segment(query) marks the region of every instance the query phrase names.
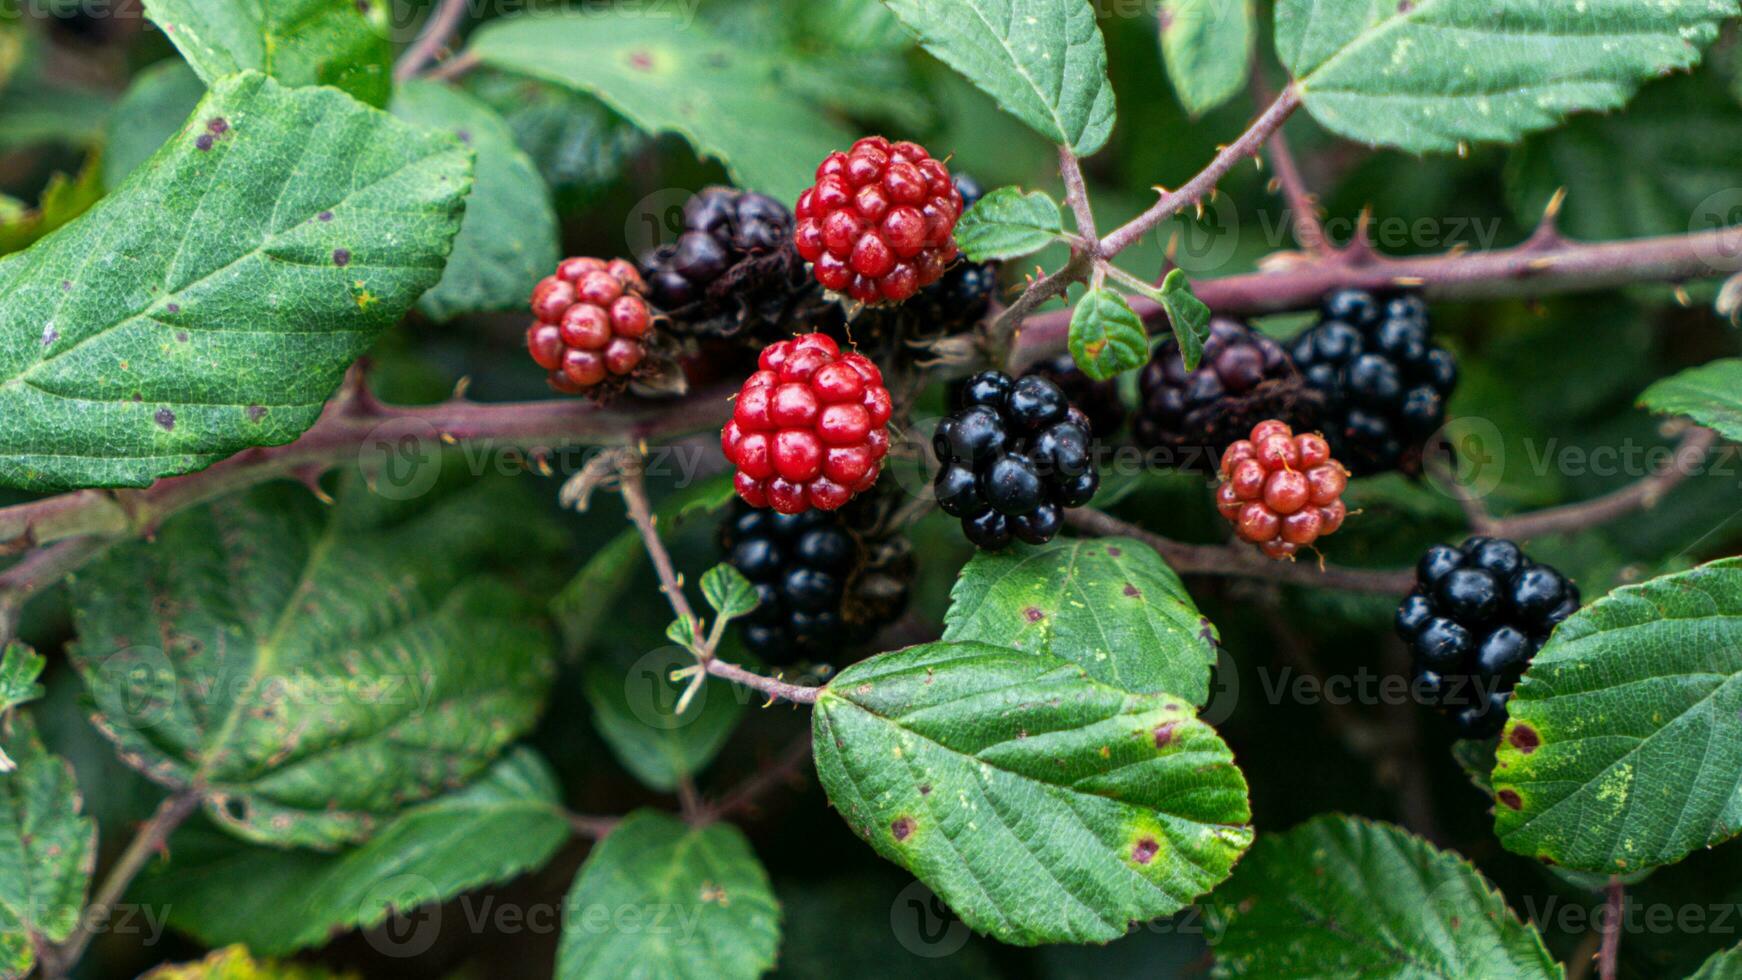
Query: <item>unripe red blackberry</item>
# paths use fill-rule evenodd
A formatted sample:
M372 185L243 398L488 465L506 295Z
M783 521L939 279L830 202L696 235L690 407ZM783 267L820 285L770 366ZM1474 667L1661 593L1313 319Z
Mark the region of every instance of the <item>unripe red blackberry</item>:
M642 256L641 271L648 284L650 299L669 316L674 333L703 337L732 337L780 332L814 289L792 244L794 219L785 205L765 195L716 186L697 193L683 208L684 229L675 242L652 250Z
M842 354L834 339L815 333L771 345L760 354L760 369L745 382L736 400L733 419L722 430L722 449L737 469L734 489L752 507L769 507L793 515L810 509L835 510L874 484L890 444L887 424L892 413L891 397L875 364L858 353Z
M1138 379L1139 406L1133 418L1133 437L1145 449L1167 451L1171 467L1214 473L1225 450L1263 420L1278 419L1302 428L1312 425L1316 397L1305 387L1281 346L1236 319L1214 318L1198 369L1186 371L1178 344L1171 334L1157 345Z
M534 290L531 306L537 321L526 331L526 343L533 360L548 372L550 385L564 394L601 393L633 376L646 360L655 314L644 297L645 286L636 268L626 261L579 257L564 260L554 275L544 278Z
M1347 485L1348 473L1332 456L1329 444L1320 434L1295 435L1290 425L1275 419L1254 426L1249 437L1230 444L1220 462L1221 483L1216 493L1217 510L1234 525L1237 537L1257 545L1272 559L1291 559L1298 551L1340 528L1348 512L1340 497Z
M834 152L818 166L816 184L801 194L796 207L797 224L794 241L800 256L814 264L813 275L827 289L866 304L901 302L940 279L958 254L952 231L963 210L962 198L945 166L917 144L872 136L858 140L848 152Z
M1450 718L1459 737L1486 738L1498 733L1506 722L1508 702L1515 684L1557 625L1580 609L1579 589L1552 567L1534 562L1512 541L1474 536L1458 549L1439 544L1429 549L1417 564L1417 586L1398 608L1395 619L1396 631L1411 647L1416 691Z

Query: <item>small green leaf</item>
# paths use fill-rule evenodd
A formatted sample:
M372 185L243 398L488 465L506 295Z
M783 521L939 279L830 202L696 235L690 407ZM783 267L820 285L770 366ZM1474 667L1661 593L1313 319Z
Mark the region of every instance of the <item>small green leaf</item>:
M961 217L955 232L958 245L971 260L979 262L1017 258L1042 249L1063 235L1061 207L1044 192L1036 191L1025 194L1017 186L999 188L987 194Z
M37 680L47 662L45 658L23 643L14 642L5 646L3 656L0 660L0 716L26 703L42 698L47 691Z
M386 4L369 5L351 0L226 0L220 4L196 0L145 0L146 14L161 27L206 84L212 85L225 76L249 70L264 72L288 86L336 86L371 106L385 107L392 87L391 71L393 48L385 30Z
M170 58L140 72L115 108L108 122L103 164L104 185L111 189L116 188L181 129L207 92L206 85L183 59Z
M1147 333L1141 320L1121 295L1108 287L1088 291L1076 305L1069 328L1068 347L1079 368L1094 380L1106 380L1143 365L1147 358Z
M262 843L331 849L364 839L406 804L433 796L485 770L501 749L535 722L553 673L549 636L527 606L504 582L476 567L511 550L519 562L530 555L524 491L512 484L476 480L459 493L388 507L352 472L333 506L323 505L298 485L275 483L189 511L165 523L151 539L119 545L73 579L72 597L79 638L72 657L95 703L95 721L129 763L164 785L199 790L208 816L234 834Z
M1658 413L1684 415L1732 440L1742 440L1742 359L1731 358L1715 361L1687 370L1652 384L1639 398L1640 405Z
M1714 953L1688 980L1742 980L1742 946Z
M548 189L531 160L516 146L514 134L502 118L484 103L448 85L413 80L399 87L392 101L392 114L409 122L453 135L476 152L475 186L468 200L464 221L441 281L418 301L419 310L441 323L467 313L521 311L539 280L553 270L560 259L557 220Z
M1692 852L1742 834L1742 559L1729 559L1615 590L1560 624L1514 691L1493 774L1497 836L1510 851L1578 870L1620 874L1675 862Z
M238 942L263 955L284 955L330 942L336 932L376 926L396 910L404 912L489 884L501 883L543 866L571 836L556 778L536 752L523 748L512 750L469 786L406 808L363 844L332 854L247 844L204 824L189 825L171 839L168 861L143 878L128 894L143 905L166 909L170 924L213 947Z
M813 710L813 744L819 778L842 819L882 855L916 874L971 927L1010 944L1106 942L1124 935L1130 924L1174 913L1222 881L1252 839L1245 783L1226 745L1176 695L1127 693L1092 679L1082 666L1048 654L974 644L939 643L879 655L843 670L822 692Z
M1182 105L1196 117L1228 101L1245 87L1249 76L1255 29L1255 15L1251 0L1162 0L1160 8L1160 40L1167 72Z
M698 829L662 813L642 809L629 815L591 852L564 903L563 930L555 974L557 980L618 980L624 977L658 977L673 980L749 980L773 968L779 943L781 913L765 872L740 830L718 821ZM653 928L650 916L667 909L674 924L680 922L688 941L677 941L669 931ZM623 911L636 909L645 915L631 920Z
M694 666L695 658L685 647L665 646L640 654L631 646L617 645L589 659L584 670L584 694L592 710L592 723L620 763L644 785L664 793L674 790L683 777L698 775L710 764L740 722L746 702L745 690L719 678L707 678L679 714L675 708L692 680L671 680L672 671ZM730 646L721 653L735 663L742 660Z
M947 642L977 642L1052 655L1078 663L1099 681L1135 693L1173 692L1200 706L1208 699L1210 672L1217 659L1217 634L1212 624L1197 610L1179 578L1150 546L1130 538L1058 540L1040 547L1021 546L1001 552L980 552L964 567L954 587L942 639Z
M885 5L918 37L922 46L997 100L1001 107L1053 142L1069 147L1080 156L1090 156L1106 143L1115 122L1115 97L1107 75L1105 46L1093 4L1086 0L884 0Z
M1184 271L1176 268L1170 271L1165 278L1158 298L1167 314L1187 371L1196 370L1202 357L1204 342L1208 339L1211 310L1192 293Z
M450 138L419 132L330 88L288 89L256 72L221 80L179 134L109 197L55 235L0 265L0 420L0 482L37 490L148 485L157 478L196 471L247 447L289 443L315 421L349 365L439 279L462 215L470 180L469 152Z
M1620 107L1642 82L1698 63L1701 46L1716 38L1718 22L1739 12L1736 0L1603 0L1594 11L1585 5L1504 0L1416 0L1406 3L1372 0L1280 0L1276 12L1276 48L1313 116L1327 128L1353 139L1419 152L1445 152L1471 141L1513 142L1528 133L1553 126L1570 112Z
M675 133L685 138L700 155L719 158L737 183L792 202L814 178L814 166L831 151L847 147L853 139L817 107L795 96L781 84L778 62L769 52L720 40L699 22L679 31L662 18L617 10L594 14L527 15L494 20L475 33L470 51L485 63L504 71L543 78L592 94L649 133Z
M711 568L702 576L701 587L705 598L720 617L729 620L744 616L755 610L759 603L759 598L753 585L733 565L722 563Z
M45 750L30 714L18 714L8 719L4 730L0 730L0 752L16 761L16 770L0 776L0 845L8 856L0 872L0 976L22 978L31 972L39 945L65 941L76 927L84 906L95 859L97 829L94 820L81 815L81 799L70 764Z
M1213 895L1211 910L1216 961L1221 974L1236 977L1459 977L1558 978L1563 975L1534 928L1517 920L1501 895L1470 864L1394 826L1341 815L1325 815L1285 832L1261 837L1227 883Z
M693 616L680 616L672 621L666 628L665 635L671 642L687 649L693 649L697 643L697 635L700 629L700 620Z

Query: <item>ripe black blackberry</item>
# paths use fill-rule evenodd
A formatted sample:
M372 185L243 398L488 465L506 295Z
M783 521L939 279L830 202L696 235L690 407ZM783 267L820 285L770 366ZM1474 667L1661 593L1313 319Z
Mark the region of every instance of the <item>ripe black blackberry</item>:
M933 485L942 510L961 519L965 535L979 548L998 551L1014 538L1037 545L1050 541L1062 527L1064 508L1085 506L1099 487L1090 422L1080 409L1072 407L1058 386L1044 377L1029 376L1014 380L999 371L984 371L970 378L959 395L960 411L944 420L934 435L934 448L942 465Z
M1460 549L1436 544L1417 563L1417 588L1403 601L1396 614L1396 630L1411 648L1416 688L1426 700L1448 715L1460 737L1484 739L1500 732L1506 719L1506 706L1516 682L1556 626L1579 609L1580 595L1576 586L1551 567L1533 562L1511 541L1472 536Z
M667 313L677 333L702 337L735 337L743 333L773 337L799 316L798 310L812 293L802 260L791 245L795 217L781 202L761 194L717 187L698 192L683 208L684 229L675 243L656 247L641 258L641 270L654 304Z
M1200 363L1196 371L1186 371L1177 342L1171 335L1158 344L1138 379L1139 407L1133 418L1133 437L1145 449L1166 451L1174 468L1214 474L1227 447L1244 437L1260 422L1274 418L1304 432L1316 426L1319 397L1305 387L1281 345L1237 320L1217 316L1212 321Z
M880 494L871 499L861 498L840 511L812 510L789 516L737 502L720 531L720 542L729 562L753 583L760 601L758 607L738 624L746 647L771 666L826 659L839 664L843 649L865 641L878 629L897 618L907 605L913 562L907 539L881 530L893 501Z
M1326 402L1321 424L1337 455L1358 477L1396 470L1418 475L1425 442L1444 424L1446 403L1455 388L1458 374L1453 355L1432 342L1428 309L1419 297L1406 294L1385 296L1352 289L1333 293L1324 301L1320 322L1297 338L1292 346L1293 359L1307 385L1322 393Z
M1090 378L1079 369L1072 355L1065 353L1032 366L1025 374L1048 378L1061 389L1069 402L1082 410L1091 423L1091 435L1098 440L1109 440L1123 428L1128 414L1116 380L1097 381Z

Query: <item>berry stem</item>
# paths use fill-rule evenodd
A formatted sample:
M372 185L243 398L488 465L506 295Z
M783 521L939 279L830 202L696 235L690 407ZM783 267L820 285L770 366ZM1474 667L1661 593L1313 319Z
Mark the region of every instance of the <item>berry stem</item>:
M106 877L81 916L77 928L64 943L45 951L42 973L47 977L64 977L75 967L93 938L98 925L107 921L107 916L124 896L127 888L153 857L166 850L169 837L199 808L201 799L198 793L188 790L166 798L151 817L139 829Z
M1122 536L1137 539L1155 549L1177 573L1211 576L1240 577L1374 594L1403 595L1415 586L1414 570L1367 570L1300 562L1272 561L1261 558L1246 545L1219 546L1187 544L1169 539L1095 509L1066 510L1065 522L1081 533L1091 536Z
M1602 939L1598 957L1598 975L1601 980L1614 980L1618 975L1618 957L1623 921L1625 898L1625 887L1619 876L1612 876L1606 888L1606 905L1602 928Z
M403 83L413 78L450 42L467 12L468 0L441 0L440 4L426 20L423 30L395 67L394 76L396 82Z
M1102 241L1099 258L1112 258L1136 242L1161 223L1186 207L1197 203L1213 192L1217 183L1242 160L1257 156L1261 148L1302 103L1298 92L1292 85L1287 87L1235 142L1224 147L1209 165L1177 190L1163 193L1158 201L1146 211L1107 235Z

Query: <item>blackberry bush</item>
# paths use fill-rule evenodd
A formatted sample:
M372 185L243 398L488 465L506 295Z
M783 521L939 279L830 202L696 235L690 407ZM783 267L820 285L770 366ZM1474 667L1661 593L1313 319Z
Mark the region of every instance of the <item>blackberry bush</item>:
M1320 321L1293 342L1293 358L1307 384L1324 396L1325 410L1321 421L1335 451L1357 477L1398 470L1419 474L1424 443L1444 425L1446 406L1459 378L1456 363L1450 352L1433 343L1426 304L1411 294L1379 295L1359 290L1342 290L1325 298Z
M985 371L969 379L960 396L960 410L940 424L934 436L934 449L941 465L933 486L939 506L950 516L960 518L965 536L980 549L1000 550L1014 539L1037 545L1051 541L1062 528L1064 509L1086 505L1100 486L1090 423L1080 410L1072 407L1057 385L1043 377L1029 376L1014 380L999 371Z
M1486 738L1500 731L1507 717L1506 705L1518 680L1555 627L1579 609L1580 590L1554 568L1533 561L1512 541L1473 536L1458 548L1441 545L1429 549L1417 564L1416 587L1399 607L1395 618L1397 632L1411 647L1416 688L1426 700L1447 714L1461 738Z
M1225 450L1263 420L1278 419L1296 427L1311 428L1316 417L1317 398L1302 385L1297 371L1280 345L1235 319L1213 318L1198 369L1186 371L1177 340L1170 335L1157 345L1138 379L1139 405L1133 421L1133 436L1140 447L1166 451L1176 468L1214 473Z

